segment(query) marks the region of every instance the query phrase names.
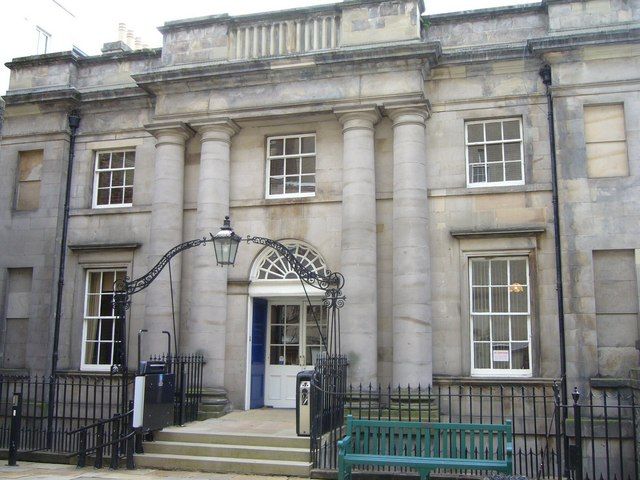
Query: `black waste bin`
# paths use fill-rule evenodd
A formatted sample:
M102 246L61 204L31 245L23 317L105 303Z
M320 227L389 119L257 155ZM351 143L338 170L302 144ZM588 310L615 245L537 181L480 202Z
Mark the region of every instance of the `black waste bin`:
M168 373L168 364L163 361L140 361L139 375L135 378L133 428L141 428L143 432L148 432L158 430L173 424L174 416L175 374Z
M297 375L296 388L296 431L298 436L310 436L311 432L311 418L312 396L312 379L314 374L314 370L307 370L299 372Z

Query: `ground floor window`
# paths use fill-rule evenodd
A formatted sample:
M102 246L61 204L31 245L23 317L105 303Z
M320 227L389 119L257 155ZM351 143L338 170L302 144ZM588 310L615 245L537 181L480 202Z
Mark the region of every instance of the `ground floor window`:
M118 360L122 346L122 326L117 320L113 304L114 296L114 283L125 278L126 270L122 268L111 268L113 269L87 270L84 306L82 361L81 368L85 370L108 371L111 365Z
M471 337L472 341L471 370L472 375L525 376L531 375L531 330L529 262L527 257L493 257L489 258L472 258L469 265Z

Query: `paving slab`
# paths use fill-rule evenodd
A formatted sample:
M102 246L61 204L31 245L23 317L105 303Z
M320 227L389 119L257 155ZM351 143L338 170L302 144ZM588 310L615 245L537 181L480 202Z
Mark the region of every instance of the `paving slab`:
M182 427L172 427L166 428L163 430L169 432L210 433L245 433L262 434L276 436L296 436L296 421L294 409L280 409L264 408L245 411L234 411L222 417L189 423Z
M270 476L264 476L191 472L173 471L164 471L152 469L120 470L115 471L105 468L99 470L92 467L78 468L71 465L50 464L26 462L21 461L16 467L10 467L5 464L0 465L0 478L7 479L60 480L85 479L124 480L146 480L150 479L175 480L305 480L300 477Z

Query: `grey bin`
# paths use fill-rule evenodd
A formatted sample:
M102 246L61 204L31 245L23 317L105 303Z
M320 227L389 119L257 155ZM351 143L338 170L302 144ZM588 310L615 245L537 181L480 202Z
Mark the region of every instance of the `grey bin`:
M314 373L314 370L307 370L298 372L296 382L296 431L298 436L310 436L311 432L312 390L311 386Z

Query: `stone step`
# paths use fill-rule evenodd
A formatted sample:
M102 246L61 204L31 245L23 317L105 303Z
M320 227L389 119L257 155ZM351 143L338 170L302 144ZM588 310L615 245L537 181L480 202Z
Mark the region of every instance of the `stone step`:
M202 412L224 412L227 407L227 403L216 403L212 404L209 403L205 404L200 404L199 407L199 411Z
M228 404L228 399L224 398L214 397L206 397L201 400L201 404L208 405L223 405L223 406Z
M277 475L307 477L310 475L311 463L294 461L236 458L193 456L187 455L163 454L148 453L150 454L136 455L135 462L138 467L154 468L168 470L181 470L207 472L262 475Z
M232 406L228 399L227 393L226 389L219 387L203 387L198 414L198 420L204 420L212 418L218 418L232 411Z
M263 446L254 446L223 444L199 443L156 441L143 444L145 453L182 455L191 456L214 457L259 459L270 460L279 460L305 462L310 462L310 453L308 448L275 447Z
M198 411L197 415L197 419L198 421L202 421L210 419L214 419L222 417L228 413L229 412L223 411L218 411L220 412L212 411Z
M198 443L255 446L277 447L294 448L302 448L309 449L309 438L305 437L289 436L272 436L243 433L230 434L226 433L203 433L170 431L160 431L155 434L156 441L175 442Z
M202 394L203 396L222 397L227 398L227 393L226 389L218 387L203 387L202 390Z

